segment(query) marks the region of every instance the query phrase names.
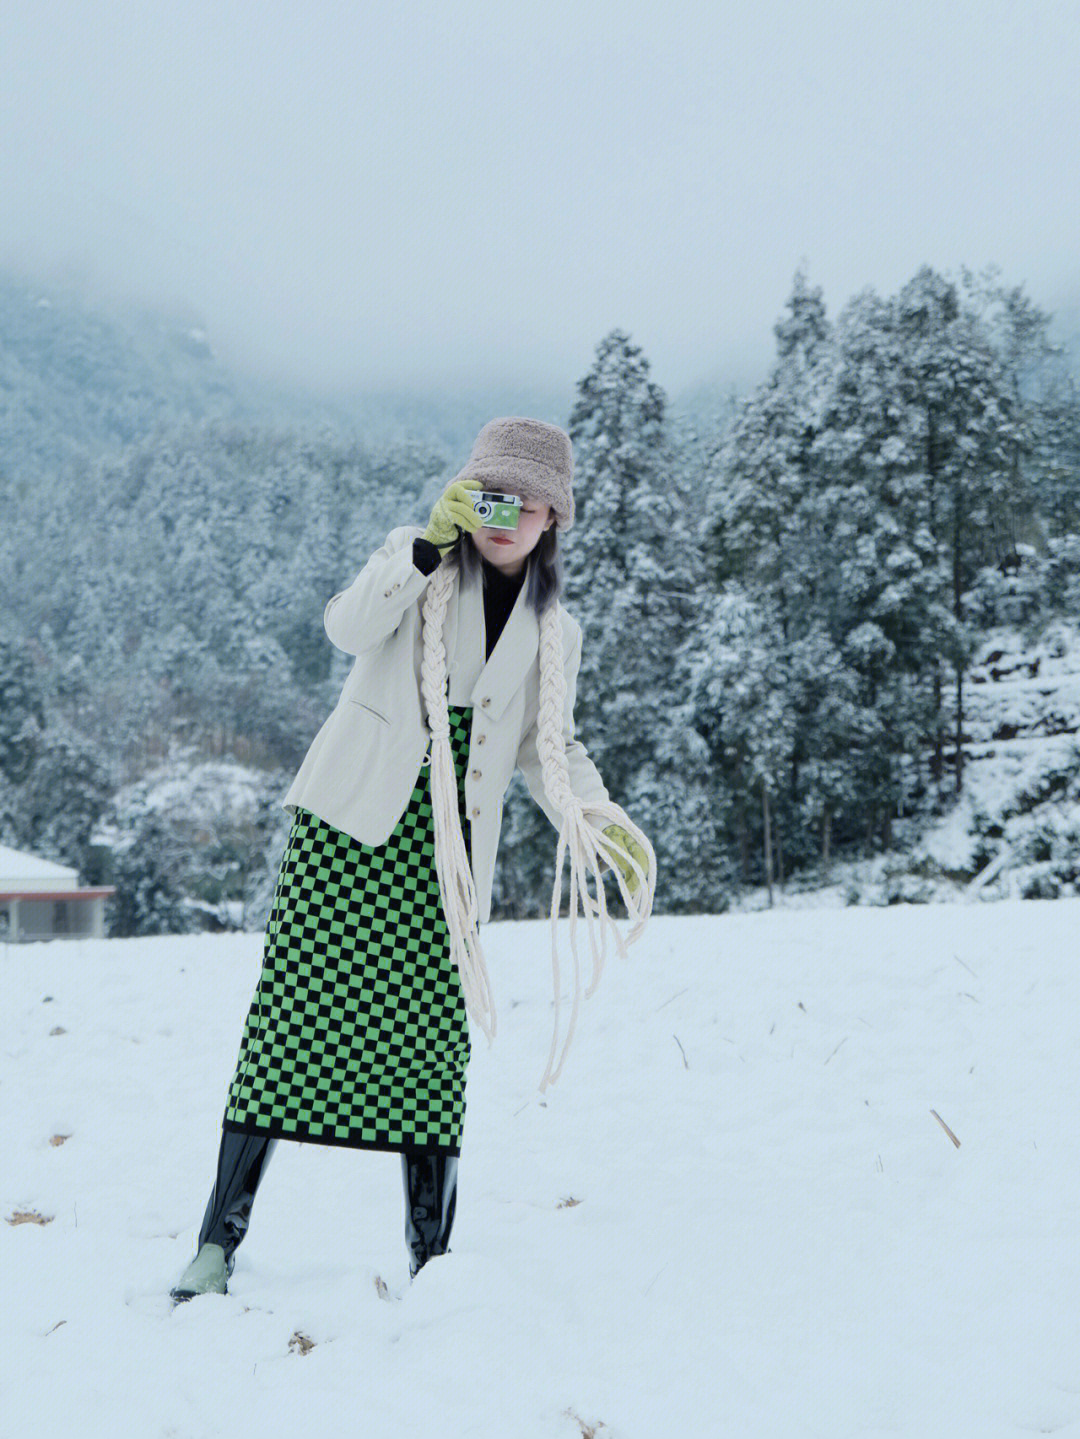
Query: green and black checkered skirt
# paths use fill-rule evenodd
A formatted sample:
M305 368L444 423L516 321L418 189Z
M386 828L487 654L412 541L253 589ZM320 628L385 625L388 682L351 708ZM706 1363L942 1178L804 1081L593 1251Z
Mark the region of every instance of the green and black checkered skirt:
M237 1132L359 1148L459 1156L470 1044L462 990L441 905L435 863L429 763L424 762L402 817L384 845L368 846L298 807L275 888L265 939L262 971L245 1023L237 1065L229 1086L223 1128ZM450 706L450 736L458 786L459 816L471 864L471 833L465 810L464 788L472 708Z

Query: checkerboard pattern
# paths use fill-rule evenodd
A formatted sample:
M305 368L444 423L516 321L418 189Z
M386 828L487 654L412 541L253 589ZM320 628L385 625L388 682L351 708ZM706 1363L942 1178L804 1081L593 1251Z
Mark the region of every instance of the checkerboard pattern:
M405 811L385 845L366 846L305 809L297 809L275 889L265 939L262 973L245 1023L237 1065L229 1089L223 1127L240 1132L360 1148L459 1155L465 1104L465 1081L470 1045L460 977L452 960L435 867L429 764L423 764ZM465 810L464 788L472 708L450 706L450 736L458 784L459 816L471 863L471 833Z

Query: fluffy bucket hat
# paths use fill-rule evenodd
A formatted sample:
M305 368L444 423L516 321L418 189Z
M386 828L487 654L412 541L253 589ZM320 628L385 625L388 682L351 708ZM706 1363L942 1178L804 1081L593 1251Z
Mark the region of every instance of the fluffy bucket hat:
M550 505L555 516L556 528L566 531L573 527L574 503L572 490L573 460L570 436L558 426L527 417L502 417L490 421L479 431L466 464L454 479L479 479L487 489L514 493Z

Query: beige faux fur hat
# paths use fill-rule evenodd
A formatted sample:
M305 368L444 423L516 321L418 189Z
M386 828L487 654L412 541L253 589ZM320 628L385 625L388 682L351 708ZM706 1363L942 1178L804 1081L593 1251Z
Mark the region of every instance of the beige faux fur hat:
M573 527L574 503L572 489L573 460L570 436L556 425L525 417L501 417L486 423L477 436L467 463L454 479L479 479L487 489L507 491L550 504L556 519L556 527L565 531Z

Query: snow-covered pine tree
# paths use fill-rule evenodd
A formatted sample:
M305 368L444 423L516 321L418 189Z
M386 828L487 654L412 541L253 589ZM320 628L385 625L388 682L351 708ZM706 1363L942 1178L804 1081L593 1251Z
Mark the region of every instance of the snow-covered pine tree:
M963 682L976 638L962 601L980 566L1002 555L1019 498L1013 459L1023 436L1005 366L973 307L964 308L956 284L924 266L898 294L896 310L901 359L902 402L913 424L918 462L906 478L906 500L914 505L914 520L926 522L935 546L935 573L944 584L937 600L950 617L944 627L937 696L948 682L951 688L955 787L961 789L963 765ZM934 772L942 773L944 735L940 726L935 733Z
M716 815L730 864L737 852L738 876L742 883L765 882L772 900L778 835L775 824L775 799L784 784L793 743L796 716L787 700L790 692L785 680L783 646L777 642L780 627L776 594L751 595L738 580L729 580L721 593L704 599L700 631L702 646L689 691L695 724L704 741L717 785Z
M0 773L13 785L21 785L30 773L43 746L46 721L41 686L35 675L25 646L12 639L0 637Z
M872 849L876 835L889 846L892 815L917 785L913 762L935 730L941 688L935 688L948 620L945 571L933 534L913 497L923 493L916 479L923 454L917 425L902 396L903 357L894 304L867 288L852 298L838 316L834 340L833 372L816 447L834 559L822 572L819 608L833 643L839 649L851 677L848 752L851 800L836 838Z
M611 793L654 841L664 909L691 905L716 857L711 844L712 812L702 749L689 725L675 662L700 603L697 534L702 495L682 468L665 431L665 392L649 378L649 362L625 332L615 329L597 345L593 366L580 382L567 429L575 447L575 530L563 553L567 605L583 625L583 651L575 709L576 721Z
M719 646L717 661L728 691L735 674L741 632L754 653L747 655L748 681L724 696L722 725L717 729L701 703L709 688L697 687L696 727L713 741L716 772L737 789L751 782L758 787L753 807L736 795L725 809L733 817L741 870L749 877L751 852L762 856L766 883L783 874L785 853L796 863L812 855L816 840L804 827L807 815L817 815L824 850L842 788L834 776L827 792L807 795L806 785L825 771L807 767L820 721L815 709L824 701L809 674L811 654L835 677L842 664L822 628L835 578L839 497L819 450L823 411L833 379L832 337L820 290L810 288L801 269L795 276L785 318L776 324L777 358L767 380L739 405L722 449L720 475L710 489L704 532L707 570L721 602L706 620L722 632L704 637L706 647ZM834 708L828 719L834 733L842 712ZM745 716L734 713L740 701L753 707ZM742 630L730 628L737 614Z

